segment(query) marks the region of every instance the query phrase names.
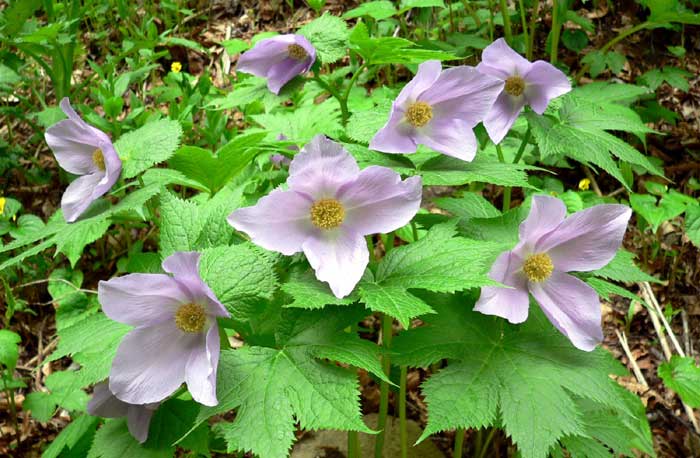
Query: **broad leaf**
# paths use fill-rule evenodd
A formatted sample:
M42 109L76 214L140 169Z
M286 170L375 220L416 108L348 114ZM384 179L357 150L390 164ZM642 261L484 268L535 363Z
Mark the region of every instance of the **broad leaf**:
M165 161L171 157L179 145L182 129L177 121L162 119L147 124L136 130L123 135L116 141L114 145L123 163L122 178L132 178L155 164Z
M674 354L670 362L662 363L658 369L658 374L663 380L668 387L678 393L682 400L690 406L694 408L700 407L700 368L693 357L682 357Z

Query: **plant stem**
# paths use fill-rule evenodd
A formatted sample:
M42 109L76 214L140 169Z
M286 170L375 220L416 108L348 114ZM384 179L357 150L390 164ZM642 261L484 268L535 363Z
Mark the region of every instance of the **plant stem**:
M489 14L490 12L489 21L489 33L490 41L494 40L495 29L494 20L494 9L493 0L488 0Z
M500 6L501 14L503 19L505 36L506 40L509 44L512 44L512 31L510 18L508 13L507 0L500 0Z
M520 160L529 141L531 136L531 130L529 126L528 125L528 129L527 129L520 146L517 152L513 161L513 164L517 164Z
M495 428L491 428L485 440L481 446L480 446L478 455L475 456L478 458L482 458L484 457L496 430Z
M382 458L382 454L385 437L385 429L388 411L389 391L389 384L385 381L381 381L380 386L380 398L379 415L377 427L379 431L376 437L374 458ZM392 339L392 331L393 319L385 314L381 314L382 328L382 347L384 351L382 358L382 367L385 374L389 377L391 368L389 353Z
M463 6L464 4L465 11L472 16L473 19L477 28L481 28L481 22L478 16L467 0L462 0Z
M554 65L557 61L558 47L560 33L559 14L559 0L553 0L552 19L552 35L550 53L550 63Z
M538 16L539 12L539 6L540 2L539 0L535 0L532 11L530 19L530 25L529 40L527 43L527 47L526 56L528 60L532 60L533 58L534 44L535 34L537 23Z
M407 376L407 367L402 365L400 376L399 410L400 430L401 454L401 458L407 458L408 449L407 436L406 406Z
M339 103L341 111L342 121L344 127L349 117L349 114L347 106L347 100L340 96L337 90L327 83L321 79L319 75L315 74L312 79L318 83L322 88L331 94Z
M524 41L527 45L529 42L527 26L526 10L524 5L523 0L518 0L519 2L519 6L521 21L521 25L523 32Z
M453 454L453 458L462 458L463 454L463 446L465 434L465 428L458 428L456 431L454 447Z
M502 211L505 212L510 209L511 195L511 191L512 192L510 187L504 187L503 194L503 200ZM506 162L500 144L495 145L498 156L499 161L505 164Z
M366 63L363 62L363 63L352 76L349 82L348 87L345 92L343 98L344 98L346 107L347 107L347 101L349 98L350 93L353 86L359 76L363 71L366 67Z
M387 235L385 247L385 255L389 254L389 253L393 248L394 246L395 234L396 233L392 232Z
M348 431L348 458L360 458L360 453L359 436L357 431Z

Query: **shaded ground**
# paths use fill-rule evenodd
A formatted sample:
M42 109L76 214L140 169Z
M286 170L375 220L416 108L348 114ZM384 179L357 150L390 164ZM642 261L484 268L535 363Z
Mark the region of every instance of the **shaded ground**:
M683 92L664 84L657 91L659 104L678 115L675 125L664 120L652 126L664 135L648 136L648 153L663 160L666 175L677 191L698 196L691 188L691 178L700 179L700 98L700 27L686 27L683 35L672 30L661 29L637 33L618 44L617 49L628 58L628 64L618 78L629 83L649 69L669 65L684 68L692 73L689 92ZM628 337L631 354L649 386L645 387L632 375L621 380L626 387L639 394L646 404L658 455L664 457L700 456L700 440L676 396L665 388L656 374L657 366L665 360L647 310L637 306L632 321L627 323L629 300L620 299L604 305L605 346L629 368L630 359L621 346L617 331ZM700 255L681 230L682 220L677 219L662 226L658 234L641 233L633 223L625 241L626 248L637 253L643 268L665 282L652 288L660 304L679 311L671 321L674 332L689 353L696 356L700 341ZM214 46L230 33L232 37L247 38L262 30L286 31L297 27L312 16L308 9L299 6L292 14L284 2L236 2L212 3L210 21L195 17L188 25L189 37L207 47ZM11 329L22 335L22 348L17 370L33 391L43 389L45 377L71 363L66 360L44 364L45 359L56 346L54 307L43 283L15 290L15 294L27 301L36 314L19 313ZM0 179L3 194L18 197L29 211L45 218L54 212L59 203L62 190L56 165L45 145L39 142L32 160L23 160L24 168ZM7 446L14 433L6 399L0 395L0 456L33 457L70 421L67 412L60 412L47 424L38 423L22 411L23 395L21 391L16 396L21 436L20 449L9 451ZM595 22L597 32L592 41L598 48L613 37L620 28L641 22L644 14L635 1L613 2L617 9L579 10ZM215 84L222 86L220 47L209 57L177 46L170 50L174 58L183 62L190 73L199 74L206 68L211 68ZM426 408L418 388L427 375L422 369L409 372L408 416L422 427L426 421ZM378 385L365 374L361 374L364 413L371 414L378 410ZM596 175L596 183L602 194L621 193L617 182L604 174ZM573 190L585 174L581 169L557 170L560 178ZM536 56L543 57L544 41L552 19L545 14L538 30ZM32 131L28 126L10 120L17 143L27 143ZM509 441L498 433L494 437L492 456L508 456ZM434 445L451 457L452 432L433 438ZM580 56L562 48L560 58L576 73ZM94 290L101 273L86 268L85 288ZM688 53L682 61L666 51L666 46L683 44ZM37 169L49 177L47 182L37 185L27 180L28 173ZM327 7L334 12L351 7L350 2L334 1ZM486 193L493 201L500 202L500 189L492 186ZM331 442L341 440L331 435L316 435ZM661 254L650 256L651 247L659 245ZM366 324L377 331L379 326L370 317ZM639 191L648 177L637 177ZM99 50L91 50L91 59L100 59ZM101 266L103 272L113 271L114 265ZM84 266L91 261L88 256L80 262ZM638 285L630 285L630 291L638 292ZM80 75L90 71L86 64ZM514 205L522 197L515 194Z

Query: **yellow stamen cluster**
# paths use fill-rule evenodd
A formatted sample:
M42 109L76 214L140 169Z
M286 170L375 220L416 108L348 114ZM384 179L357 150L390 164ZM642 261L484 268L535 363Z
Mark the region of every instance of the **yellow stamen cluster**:
M552 261L549 255L545 253L540 253L536 254L533 254L527 257L524 263L523 270L528 280L535 282L540 282L545 280L550 277L554 269Z
M587 178L584 178L579 181L578 186L579 190L580 190L584 191L589 189L591 182L591 180Z
M309 56L305 49L301 46L297 44L290 44L288 47L288 54L290 58L300 61L304 60Z
M198 333L204 330L206 322L206 313L204 307L201 305L193 303L187 303L189 304L181 305L175 315L175 322L177 327L184 332L191 333Z
M515 75L508 78L505 82L505 91L509 94L513 96L520 96L524 92L525 86L525 82L523 78L519 76Z
M311 222L317 227L321 229L333 229L338 227L343 223L345 216L345 211L341 203L334 199L322 199L313 203L310 212Z
M406 111L405 117L411 125L418 128L425 126L433 117L432 107L428 103L420 101L418 101L411 104Z
M100 171L105 171L106 167L105 166L105 161L103 153L101 149L97 148L93 153L92 155L92 159L94 163Z
M175 61L171 63L171 71L174 73L180 73L182 69L182 65L181 62L177 61Z

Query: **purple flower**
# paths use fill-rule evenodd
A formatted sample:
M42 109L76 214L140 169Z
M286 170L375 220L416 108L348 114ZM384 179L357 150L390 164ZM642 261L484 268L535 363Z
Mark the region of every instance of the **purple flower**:
M549 63L539 60L531 63L509 47L504 39L500 38L484 49L482 56L482 62L476 67L478 71L497 78L505 82L503 89L493 106L484 120L484 125L492 141L497 144L505 137L525 105L529 105L537 114L543 114L551 100L564 94L571 90L571 85L565 74Z
M489 276L494 280L512 288L484 287L474 309L484 314L500 316L513 323L521 323L527 319L529 304L528 292L532 294L549 320L581 350L590 351L602 340L600 301L596 292L581 280L566 273L570 271L586 272L601 268L611 261L621 244L632 211L624 205L607 204L594 206L566 217L566 207L560 200L547 196L534 196L530 212L519 228L519 242L513 250L502 253L492 267Z
M106 193L117 181L121 172L122 164L109 137L103 132L85 123L71 106L68 98L63 98L60 103L60 107L69 119L61 121L46 130L45 139L52 150L60 166L67 171L80 176L71 183L63 194L61 205L66 222L73 222L97 199Z
M174 275L158 274L132 274L99 282L98 297L105 314L115 321L135 326L122 340L112 365L109 381L109 388L118 399L131 404L143 404L161 401L172 393L184 382L195 400L210 407L217 404L215 384L218 364L220 343L216 318L230 316L211 290L201 279L198 272L200 254L196 252L177 252L165 259L162 266L165 271Z
M422 190L420 177L413 177L402 181L400 175L385 167L371 166L361 171L353 157L340 145L319 134L295 156L289 168L288 190L276 189L258 201L257 205L236 210L227 219L234 228L248 234L253 242L267 249L289 255L303 251L320 281L328 282L336 297L344 297L350 293L362 276L369 260L369 254L364 235L389 232L407 224L419 210Z
M438 152L470 162L476 153L477 143L472 128L484 119L504 85L501 80L480 74L475 68L464 66L452 68L442 71L440 62L436 60L421 63L415 76L403 89L393 103L388 122L372 139L369 148L389 153L412 153L416 151L417 145L422 144Z
M104 382L97 385L94 388L93 396L89 402L87 407L87 411L90 415L108 418L116 418L127 417L127 421L128 429L131 434L138 442L143 443L147 440L151 418L155 410L159 407L160 403L154 403L142 405L135 405L124 402L115 397L108 387L108 383Z
M280 168L289 166L291 162L291 159L279 153L275 153L270 156L270 160L275 167ZM295 145L288 145L287 150L296 152L300 149ZM280 141L284 141L288 139L284 134L280 134L275 138Z
M249 73L268 79L268 89L277 95L283 86L296 76L308 72L316 58L316 50L304 36L296 34L286 34L262 40L256 44L254 48L244 53L239 59L237 66L238 71Z

